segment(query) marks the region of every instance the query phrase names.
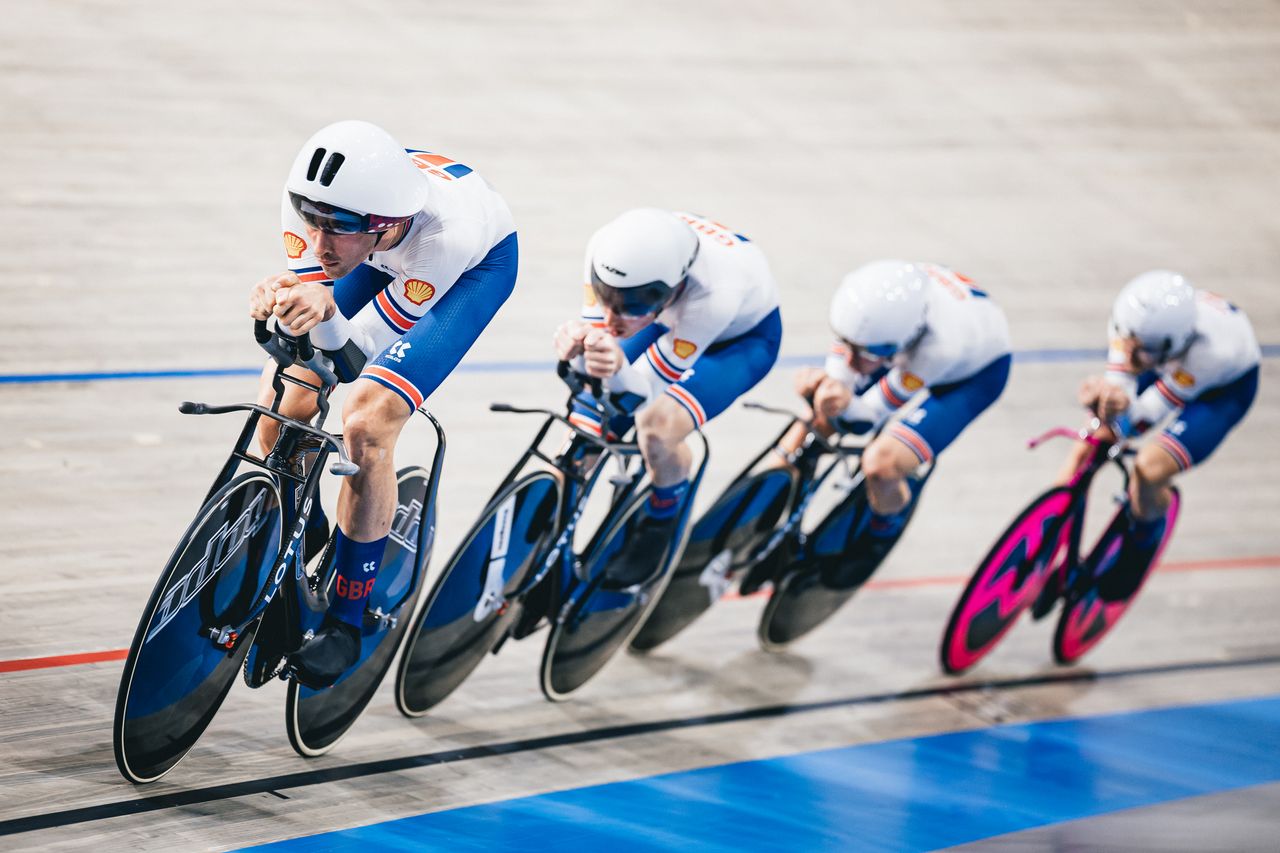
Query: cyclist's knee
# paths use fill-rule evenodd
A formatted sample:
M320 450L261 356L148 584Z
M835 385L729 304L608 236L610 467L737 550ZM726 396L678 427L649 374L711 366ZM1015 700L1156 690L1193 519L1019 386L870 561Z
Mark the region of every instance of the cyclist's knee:
M1169 484L1179 470L1177 462L1172 455L1156 444L1148 444L1140 449L1134 460L1134 470L1137 487L1150 490L1161 488Z
M693 423L686 411L676 403L664 396L657 399L638 413L636 420L638 438L642 449L661 449L674 447L684 440L693 430Z
M918 463L913 454L897 441L886 436L873 441L863 452L861 462L861 470L868 483L873 486L886 486L903 480Z
M354 459L370 449L378 448L387 449L393 446L404 424L412 413L402 398L382 386L372 382L359 382L354 385L344 405L343 414L343 436L349 452Z

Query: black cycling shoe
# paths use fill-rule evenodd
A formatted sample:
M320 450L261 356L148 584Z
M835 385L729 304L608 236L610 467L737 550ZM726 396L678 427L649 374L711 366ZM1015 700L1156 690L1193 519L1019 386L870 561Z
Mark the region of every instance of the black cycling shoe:
M1143 537L1147 544L1138 544L1132 531L1126 536L1115 561L1096 582L1096 588L1099 596L1104 602L1113 603L1128 600L1137 590L1147 574L1163 536L1163 523L1160 530Z
M359 659L361 641L359 628L327 615L320 631L289 657L289 662L294 672L294 678L303 685L312 689L323 689L331 686Z
M862 536L844 559L824 561L821 578L823 585L832 590L849 590L861 586L875 571L891 550L898 539L898 535L887 537L875 536L868 533Z
M624 543L605 568L605 584L612 588L623 589L646 582L660 569L665 555L674 537L678 521L677 515L662 519L654 518L646 513L632 528Z

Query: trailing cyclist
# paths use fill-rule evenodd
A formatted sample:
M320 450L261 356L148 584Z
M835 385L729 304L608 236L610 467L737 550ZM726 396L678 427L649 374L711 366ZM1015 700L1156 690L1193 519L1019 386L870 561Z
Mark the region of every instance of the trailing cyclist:
M1126 600L1141 582L1162 538L1174 475L1204 462L1248 411L1256 396L1261 352L1249 320L1237 306L1214 293L1195 289L1182 275L1158 269L1143 273L1124 286L1113 306L1108 331L1110 342L1106 374L1087 378L1081 385L1078 400L1105 424L1111 424L1125 436L1140 434L1172 417L1167 426L1136 454L1127 507L1130 528L1115 565L1099 579L1099 595L1110 601ZM1069 458L1060 478L1065 483L1089 449L1080 443Z
M1009 334L1004 313L965 277L939 265L880 259L846 274L830 305L830 324L837 338L823 368L803 368L796 377L796 390L812 403L816 425L826 436L836 431L861 433L878 429L910 403L920 403L888 426L862 453L861 464L871 511L869 524L850 553L851 559L834 564L823 582L833 589L850 589L864 582L889 552L904 527L914 498L908 475L948 447L968 425L1000 396L1007 381L1011 362ZM801 426L783 442L790 451L798 449L806 434Z
M628 211L598 230L589 241L585 262L585 296L581 318L563 324L555 333L554 348L561 361L582 357L585 373L605 380L606 388L623 399L634 416L637 438L654 486L644 515L605 574L612 584L625 587L644 582L653 573L674 537L680 505L688 489L692 453L684 440L758 383L774 365L782 334L775 282L762 251L747 238L714 221L686 213L647 208ZM592 406L582 403L570 418L581 428L624 435L633 419L624 416L605 426Z
M403 148L381 128L363 121L343 121L320 130L301 148L289 173L282 200L283 241L289 270L261 280L250 293L251 315L258 320L273 316L292 334L310 333L314 344L331 357L341 381L354 383L343 408L343 439L360 472L344 481L338 503L334 598L320 632L290 657L297 679L314 688L331 685L359 658L361 625L368 596L372 592L396 506L395 444L405 423L455 367L514 289L519 251L512 216L503 198L470 168L438 154ZM291 417L308 418L315 412L315 395L291 386L280 410ZM273 447L277 431L273 421L259 431L264 451ZM269 368L262 376L262 400L272 399ZM290 371L315 383L317 376L297 366Z

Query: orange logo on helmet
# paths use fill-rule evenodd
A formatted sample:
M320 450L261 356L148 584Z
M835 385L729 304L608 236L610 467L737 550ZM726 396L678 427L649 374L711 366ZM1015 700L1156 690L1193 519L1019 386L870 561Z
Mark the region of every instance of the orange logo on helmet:
M598 305L598 301L593 289L589 284L584 284L584 305L587 307L595 307Z
M301 257L307 246L304 240L297 235L288 231L284 231L283 238L287 257L291 259L297 259Z
M1195 379L1193 375L1184 370L1178 369L1173 375L1174 381L1179 385L1185 387L1192 387L1195 383Z
M676 339L673 344L673 351L680 359L686 359L693 355L697 350L696 344L686 340Z
M924 383L922 379L914 374L910 373L904 373L902 379L903 387L909 391L914 392L919 390L924 387Z
M410 279L405 282L405 294L408 299L416 305L420 305L429 300L435 295L435 290L434 286L427 282L416 279Z

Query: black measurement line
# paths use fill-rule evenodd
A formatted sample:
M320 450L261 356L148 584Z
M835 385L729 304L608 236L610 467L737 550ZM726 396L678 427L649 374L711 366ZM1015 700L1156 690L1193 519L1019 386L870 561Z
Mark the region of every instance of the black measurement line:
M264 793L287 799L280 791L470 760L698 727L783 717L846 707L872 705L995 690L1008 690L1047 685L1105 681L1170 674L1280 664L1279 654L1246 658L1189 661L1103 671L1056 672L1027 677L946 684L889 693L872 694L793 704L772 705L704 715L634 723L420 754L205 787L175 793L75 808L0 821L0 836L66 826L221 801Z

